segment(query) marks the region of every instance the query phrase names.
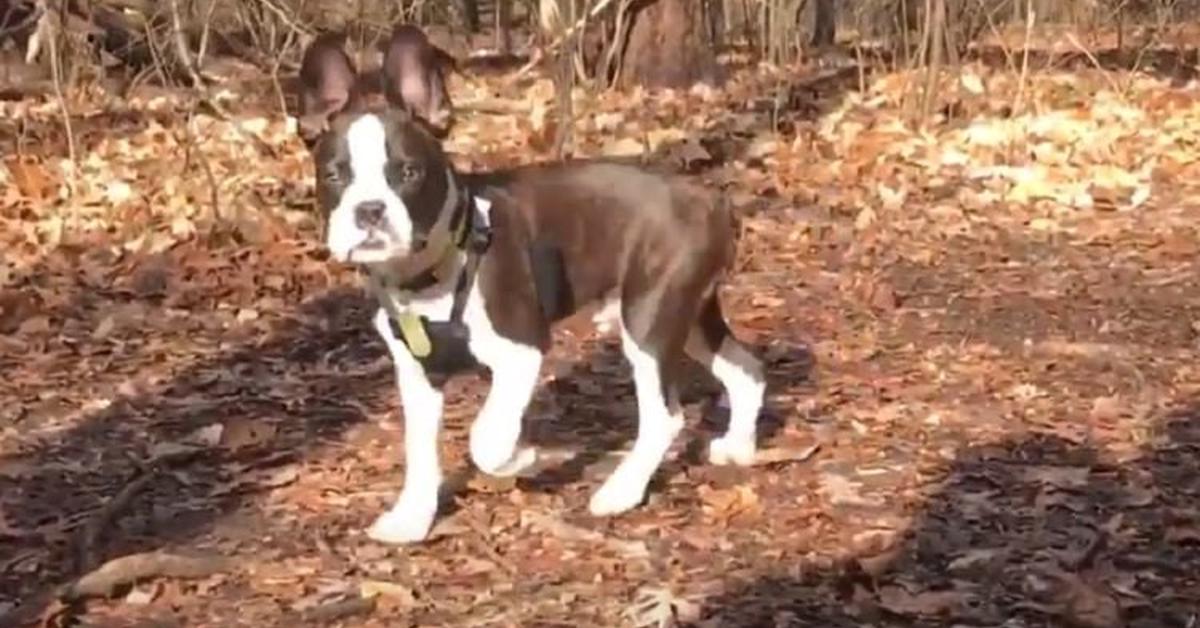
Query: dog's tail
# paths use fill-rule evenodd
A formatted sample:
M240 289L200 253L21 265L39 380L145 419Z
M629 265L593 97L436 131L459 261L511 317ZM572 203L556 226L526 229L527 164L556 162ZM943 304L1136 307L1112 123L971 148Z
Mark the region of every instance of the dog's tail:
M722 274L730 272L736 260L738 243L742 235L742 222L733 208L731 200L727 194L718 193L714 201L713 214L715 231L722 240L723 256L721 267Z

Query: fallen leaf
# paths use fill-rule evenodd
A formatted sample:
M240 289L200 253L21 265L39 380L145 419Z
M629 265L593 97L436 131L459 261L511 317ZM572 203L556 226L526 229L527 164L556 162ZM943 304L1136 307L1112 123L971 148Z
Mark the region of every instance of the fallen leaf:
M197 450L215 446L219 441L225 427L219 423L215 423L197 429L177 441L162 442L153 444L148 451L151 458L160 458L185 452Z
M1172 525L1168 527L1165 536L1165 540L1170 543L1200 543L1200 526L1189 524L1183 525Z
M152 586L149 588L133 588L124 598L124 602L128 604L137 605L147 605L154 601L158 596L161 591L161 587L157 586Z
M375 580L364 580L360 585L360 595L364 598L371 598L379 596L386 597L393 601L406 606L415 605L416 599L412 589L398 583Z
M92 338L95 340L102 340L108 337L115 328L115 320L113 315L109 314L100 321L92 332Z
M955 590L925 591L914 594L899 586L892 585L883 587L879 591L879 604L888 611L900 615L941 616L947 615L953 612L970 598L966 593Z
M609 538L598 532L574 526L553 516L532 512L522 512L522 525L531 525L565 541L594 543L605 546L627 558L645 558L649 556L649 550L644 542Z
M1103 422L1112 421L1118 419L1126 409L1118 397L1112 396L1102 396L1094 399L1090 413L1092 420Z
M775 447L759 449L756 453L753 465L757 466L788 462L800 462L808 460L820 449L820 443L802 447Z
M50 330L50 320L47 316L41 315L37 315L24 320L19 326L17 331L19 335L39 335L48 333Z
M243 420L231 421L225 424L220 440L221 446L227 449L234 450L262 445L273 439L277 431L276 425L264 420L249 419Z
M877 221L877 216L875 211L869 207L864 207L857 215L854 223L856 230L862 231L868 228Z
M1042 564L1034 567L1026 577L1026 589L1040 601L1024 603L1023 605L1060 618L1066 625L1079 628L1121 628L1125 626L1120 605L1114 596L1104 588L1085 581L1080 575L1065 571L1052 564Z
M698 486L698 493L707 511L720 518L726 519L742 515L754 516L762 513L762 506L759 498L753 487L744 484L725 489L714 489L707 485Z
M953 573L961 573L974 572L981 569L985 569L992 565L1001 554L1001 549L985 548L978 549L970 549L960 556L951 561L947 566L947 570Z
M702 606L690 598L678 596L668 588L660 587L644 587L637 592L634 603L625 609L625 614L635 628L665 628L676 625L680 622L691 622L699 619Z
M861 507L874 507L880 505L881 501L876 498L867 498L860 493L861 483L855 482L840 474L825 472L820 475L819 481L820 485L819 492L827 498L832 505L838 506Z
M1031 465L1023 468L1024 481L1030 483L1036 483L1060 489L1080 488L1086 485L1091 471L1090 467L1075 466Z
M642 142L630 137L625 137L607 142L603 147L601 151L603 155L611 157L634 156L642 155L645 151L645 147Z
M974 95L980 95L984 93L985 89L981 78L976 74L969 70L964 70L960 77L960 82L966 91Z

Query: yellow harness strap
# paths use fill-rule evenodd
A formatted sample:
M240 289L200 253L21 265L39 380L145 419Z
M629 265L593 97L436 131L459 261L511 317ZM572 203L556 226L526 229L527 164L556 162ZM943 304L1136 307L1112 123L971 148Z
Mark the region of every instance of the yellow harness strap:
M432 351L431 341L419 316L409 311L400 315L397 322L405 343L412 354L418 358L427 357Z
M429 356L432 351L432 344L420 316L411 312L398 312L395 306L387 307L390 315L397 324L407 347L414 357L421 358ZM464 216L455 232L448 241L441 257L432 269L433 273L441 279L439 271L445 268L449 259L458 252L457 242L463 241L469 221Z

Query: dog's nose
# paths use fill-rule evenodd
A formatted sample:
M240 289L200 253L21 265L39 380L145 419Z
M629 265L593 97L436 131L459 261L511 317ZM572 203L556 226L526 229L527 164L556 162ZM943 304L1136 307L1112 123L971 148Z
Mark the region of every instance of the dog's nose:
M382 224L386 207L382 201L366 201L357 205L355 209L355 222L358 227L363 229L379 227Z

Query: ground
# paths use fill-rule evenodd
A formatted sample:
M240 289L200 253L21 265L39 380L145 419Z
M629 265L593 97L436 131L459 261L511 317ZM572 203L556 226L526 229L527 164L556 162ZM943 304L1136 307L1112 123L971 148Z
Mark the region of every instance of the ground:
M330 265L320 248L307 157L278 110L243 96L239 125L188 112L186 97L171 94L89 111L81 94L73 127L78 166L70 167L56 103L5 103L4 146L0 341L0 613L21 622L102 626L269 626L307 621L344 626L1141 626L1192 626L1200 613L1200 373L1197 351L1197 88L1150 76L1085 69L1033 71L1023 85L1012 72L972 65L943 79L941 116L920 129L905 117L899 94L924 78L894 74L827 82L788 92L807 70L742 67L723 91L577 95L582 150L613 155L653 148L656 163L688 172L728 197L742 224L738 262L722 294L733 328L766 358L770 380L761 436L762 464L740 470L705 464L703 446L724 423L716 385L696 370L685 394L689 425L642 508L610 520L589 517L586 501L634 434L632 387L614 338L596 337L585 324L562 328L527 423L527 437L549 460L531 476L504 483L474 474L465 455L467 426L485 391L486 377L464 377L450 385L443 452L450 479L436 537L418 546L388 547L367 540L362 531L393 499L403 480L402 423L387 357L368 325L370 309L354 271ZM544 160L553 131L552 92L542 79L458 77L453 84L461 107L518 94L502 114L469 111L449 143L461 168ZM188 577L150 577L77 604L50 601L56 588L116 557L154 551L216 561Z

